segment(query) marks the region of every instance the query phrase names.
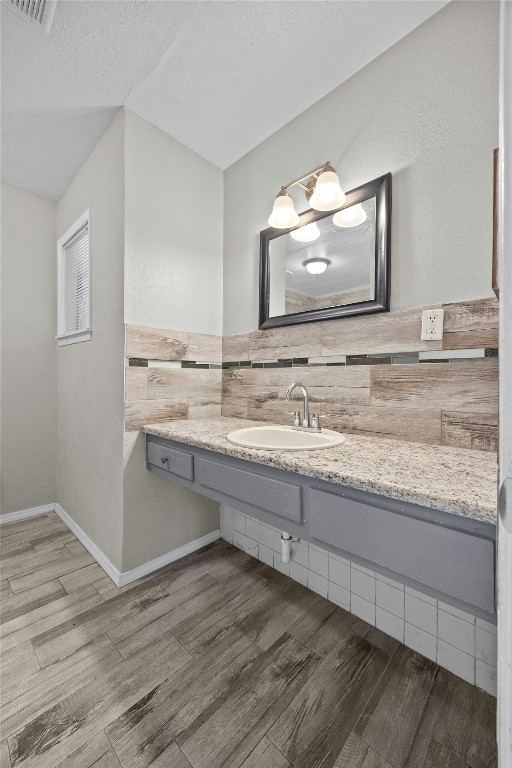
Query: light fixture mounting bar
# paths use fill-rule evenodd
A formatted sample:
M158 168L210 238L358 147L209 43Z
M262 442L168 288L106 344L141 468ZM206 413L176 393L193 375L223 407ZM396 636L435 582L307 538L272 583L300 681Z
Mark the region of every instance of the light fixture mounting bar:
M301 183L303 181L313 176L318 179L318 174L326 168L326 166L330 166L330 162L328 160L327 162L292 181L282 186L281 190L286 190L296 185L299 185L305 189L307 189L307 187Z

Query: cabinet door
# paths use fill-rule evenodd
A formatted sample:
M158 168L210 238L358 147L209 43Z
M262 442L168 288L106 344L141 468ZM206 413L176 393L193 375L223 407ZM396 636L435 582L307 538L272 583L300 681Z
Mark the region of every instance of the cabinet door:
M196 481L206 488L211 488L235 499L239 499L261 509L297 523L302 521L301 486L276 480L253 472L236 468L204 458L197 457L195 467Z
M494 544L492 540L403 515L312 488L307 494L306 509L311 537L329 544L351 555L355 555L478 608L494 614L494 571L495 565Z

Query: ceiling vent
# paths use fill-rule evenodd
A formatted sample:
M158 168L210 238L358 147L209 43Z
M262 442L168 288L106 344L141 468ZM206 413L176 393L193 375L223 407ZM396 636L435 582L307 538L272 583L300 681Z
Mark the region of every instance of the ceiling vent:
M57 0L7 0L6 5L16 12L16 14L27 21L35 23L39 25L48 33L49 33L54 17L56 4Z

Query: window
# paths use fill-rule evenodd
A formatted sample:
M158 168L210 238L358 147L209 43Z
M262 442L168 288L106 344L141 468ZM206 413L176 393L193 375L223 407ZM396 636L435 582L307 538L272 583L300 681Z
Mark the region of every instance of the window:
M59 240L57 246L58 270L58 319L57 340L59 345L88 341L92 338L91 319L90 286L90 212L88 209L78 220Z

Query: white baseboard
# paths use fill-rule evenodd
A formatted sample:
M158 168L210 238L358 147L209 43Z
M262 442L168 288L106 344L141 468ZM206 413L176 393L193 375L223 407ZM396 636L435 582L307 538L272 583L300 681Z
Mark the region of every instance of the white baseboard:
M119 580L121 575L119 571L110 561L107 557L100 549L57 502L54 507L56 513L88 551L96 561L117 586L120 586Z
M180 547L130 570L124 572L120 574L118 586L123 586L147 575L219 539L220 537L220 529L216 529L202 537L192 541Z
M46 514L55 510L55 504L51 503L45 505L39 506L1 515L0 516L0 524L6 524Z
M46 514L54 511L82 544L105 572L112 580L116 586L122 587L159 569L215 541L220 538L220 529L215 530L176 549L134 568L121 573L110 561L102 551L89 537L83 530L58 503L54 503L2 515L0 517L0 525Z
M99 548L64 510L59 504L55 504L55 511L111 579L117 587L122 587L159 569L195 551L220 538L220 529L215 530L198 539L191 541L185 545L125 572L121 572L112 564L104 553Z

